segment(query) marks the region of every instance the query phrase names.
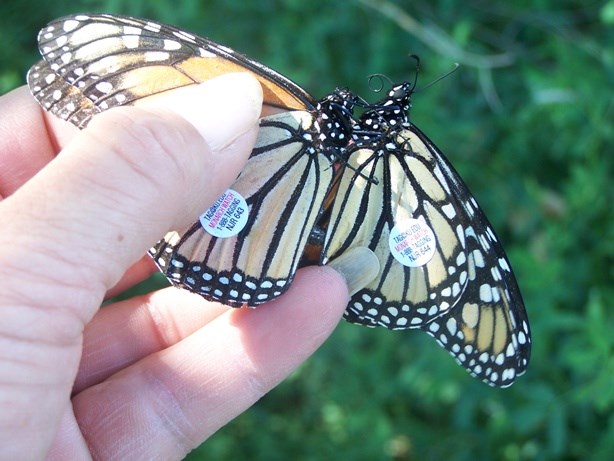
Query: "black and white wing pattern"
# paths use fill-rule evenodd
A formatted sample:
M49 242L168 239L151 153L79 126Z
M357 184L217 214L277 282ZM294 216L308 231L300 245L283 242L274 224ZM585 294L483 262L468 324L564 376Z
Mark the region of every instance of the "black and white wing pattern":
M152 251L152 256L162 270L174 284L231 306L255 306L277 297L287 290L293 278L333 177L333 170L327 157L316 152L306 139L311 137L311 118L309 113L294 111L263 118L256 145L246 166L233 185L218 202L228 202L228 207L235 201L238 205L224 215L229 219L241 220L241 214L245 213L245 224L241 231L234 235L217 237L203 230L225 218L220 212L204 222L205 217L187 229L168 234ZM236 225L230 221L225 227Z
M355 147L350 152L333 204L322 255L324 264L352 248L366 246L375 252L381 264L379 275L370 285L353 295L345 314L349 322L394 329L420 328L432 336L471 373L491 385L507 386L527 368L530 351L530 332L524 304L505 252L483 212L455 170L433 143L407 119L411 86L402 83L391 90L388 97L366 110L354 129Z

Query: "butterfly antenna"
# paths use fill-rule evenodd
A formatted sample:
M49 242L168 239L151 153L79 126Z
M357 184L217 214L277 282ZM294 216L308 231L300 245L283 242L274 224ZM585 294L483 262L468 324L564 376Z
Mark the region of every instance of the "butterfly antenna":
M457 71L459 67L459 63L454 63L454 67L449 71L417 90L414 90L414 93L422 91L428 88L442 80Z
M420 57L414 54L410 54L409 57L415 60L416 64L415 75L414 80L411 91L414 92L417 85L418 78L420 67Z
M368 76L368 83L369 89L375 93L381 92L384 88L384 83L387 81L391 88L394 85L391 79L387 76L378 72L377 74L373 74ZM375 80L380 85L376 87L373 83Z

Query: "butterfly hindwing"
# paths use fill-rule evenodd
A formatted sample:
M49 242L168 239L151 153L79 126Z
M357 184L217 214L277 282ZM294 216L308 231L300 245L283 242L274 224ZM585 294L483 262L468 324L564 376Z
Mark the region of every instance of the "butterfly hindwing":
M451 178L451 192L459 205L451 217L459 222L463 228L467 260L468 280L466 290L453 309L421 328L435 338L439 344L451 353L460 365L464 367L473 375L489 384L504 387L511 385L517 376L526 370L530 354L530 329L521 294L502 245L481 208L449 161L426 136L413 125L412 130L437 159L444 177Z
M294 111L267 117L261 120L258 138L250 159L231 188L245 198L248 206L247 226L238 234L227 238L217 238L207 233L199 222L184 230L169 234L152 251L155 261L174 284L232 306L257 305L281 295L290 285L332 179L333 170L327 157L313 150L305 138L313 128L310 113Z
M403 129L398 132L394 144L387 140L359 149L351 154L333 208L323 258L333 259L349 248L367 246L375 252L380 261L380 273L374 282L353 296L347 313L348 319L355 322L395 329L416 328L426 324L451 308L463 293L467 283L467 265L465 243L460 226L448 218L443 210L461 208L450 194L450 185L445 177L436 172L440 169L436 159L411 130ZM404 266L392 256L389 241L391 232L396 225L410 219L419 220L436 233L432 257L424 264L414 267Z
M526 370L530 353L530 334L528 320L522 304L522 300L508 262L504 255L499 255L493 260L492 245L500 245L493 239L484 247L478 229L474 236L471 229L467 238L469 257L469 282L465 293L457 305L446 314L421 327L455 357L456 361L474 376L489 384L504 387L511 385L516 377Z

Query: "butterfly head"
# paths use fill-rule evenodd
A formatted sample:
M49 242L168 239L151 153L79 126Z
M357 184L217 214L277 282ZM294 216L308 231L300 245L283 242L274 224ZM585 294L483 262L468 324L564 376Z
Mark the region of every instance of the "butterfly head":
M400 126L406 126L408 122L408 112L411 107L411 97L414 86L405 82L393 86L388 92L386 97L376 103L369 105L359 119L357 124L361 127L361 131L368 133L367 139L378 139L387 134L390 130Z
M399 108L403 112L408 112L411 107L411 97L415 89L414 85L407 82L403 82L403 83L396 85L388 92L388 96L387 101L383 103L387 105L387 103Z

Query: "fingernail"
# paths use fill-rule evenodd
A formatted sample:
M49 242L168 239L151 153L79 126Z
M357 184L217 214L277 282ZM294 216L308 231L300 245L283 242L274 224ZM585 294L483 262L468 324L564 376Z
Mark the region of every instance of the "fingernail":
M214 152L220 151L257 124L262 108L262 89L260 83L253 77L246 73L230 73L212 79L196 85L191 85L149 98L141 103L141 106L165 108L177 113L190 122L202 135Z
M378 259L374 252L365 247L358 247L347 251L337 258L326 264L331 267L343 275L347 283L350 296L364 288L375 279L380 270L380 264Z

